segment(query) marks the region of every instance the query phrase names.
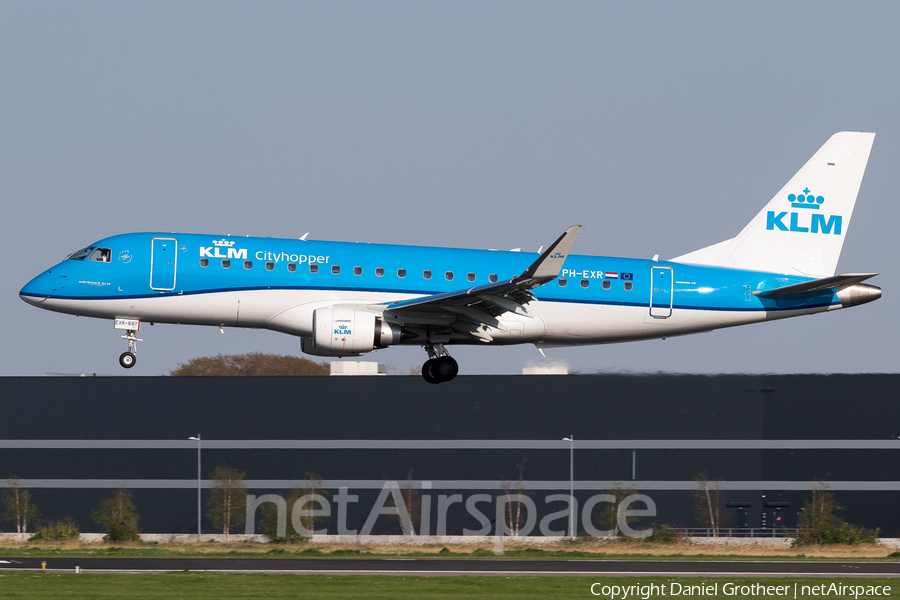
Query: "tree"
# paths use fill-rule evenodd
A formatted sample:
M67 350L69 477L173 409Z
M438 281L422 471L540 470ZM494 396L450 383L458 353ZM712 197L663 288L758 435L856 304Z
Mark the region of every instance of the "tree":
M300 508L301 512L301 526L308 531L314 531L316 526L328 520L327 516L316 516L309 513L319 508L318 503L311 499L303 502ZM329 496L328 491L322 489L323 480L321 476L314 472L306 472L306 480L308 485L301 489L301 497L316 495L323 496Z
M227 543L231 530L242 526L246 517L246 507L247 491L243 481L246 473L223 465L216 467L210 475L212 486L208 503L208 516L216 528L221 529Z
M67 517L56 521L49 521L45 523L38 523L35 527L35 533L29 540L55 541L76 540L80 537L80 528L77 522Z
M411 525L415 527L419 525L421 518L421 505L418 492L413 488L412 477L414 471L414 467L409 467L406 480L399 486L402 499L408 513ZM401 531L404 536L412 535L412 532L408 532L399 514L390 516L395 519L400 523ZM397 506L394 500L393 494L388 496L385 506L389 507L393 507ZM384 478L390 480L389 476L385 475Z
M603 508L595 516L595 520L602 530L606 531L613 530L613 538L617 538L619 533L619 512L622 508L621 504L623 499L630 495L638 493L635 487L622 488L620 482L615 482L613 488L606 491L607 494L612 495L616 500L612 503L604 503ZM632 516L626 516L626 524L634 523L638 521L638 517Z
M878 529L872 530L851 525L835 514L844 508L835 499L833 493L827 492L828 485L821 480L813 487L811 499L806 502L800 516L797 543L805 545L820 544L839 544L876 543L879 533Z
M277 532L278 524L278 507L271 503L266 503L260 509L261 513L260 528L263 534L276 543L299 543L304 537L293 527L287 527L285 537L279 537ZM291 519L296 504L302 498L313 495L328 496L328 492L322 489L322 477L315 472L306 472L306 487L294 489L286 500L286 516ZM328 517L309 514L319 508L318 503L310 499L306 499L300 507L300 525L308 531L313 531L317 525L326 521Z
M119 487L111 498L102 500L92 514L92 520L97 523L106 526L107 534L105 538L109 541L140 541L140 534L138 526L139 516L130 491Z
M19 478L11 474L6 482L7 488L0 499L4 509L2 519L15 524L16 531L21 541L27 532L28 524L36 522L39 516L38 509L32 502L31 493L27 490L21 489Z
M289 376L330 375L330 368L323 363L319 363L303 358L286 355L266 354L255 352L246 354L230 355L221 355L195 358L185 363L179 363L178 367L170 372L170 376Z
M299 499L303 495L301 489L293 489L285 500L286 506L286 517L288 521L285 531L285 536L278 536L279 514L278 506L270 502L264 503L260 508L260 515L259 526L261 533L267 537L272 543L298 543L304 538L290 525L293 506Z
M697 515L700 522L705 526L711 529L713 537L718 537L718 531L721 526L720 514L721 512L721 492L719 484L720 480L711 480L707 472L705 471L694 476L694 481L698 484L698 488L693 491L692 495L695 499Z
M527 462L527 457L523 457L522 461L515 466L518 471L518 477L514 488L512 483L506 480L500 475L502 495L512 495L517 494L521 496L529 496L533 493L526 490L524 486L524 469ZM511 501L506 503L504 518L512 536L517 536L521 528L523 516L522 511L523 503L519 501Z

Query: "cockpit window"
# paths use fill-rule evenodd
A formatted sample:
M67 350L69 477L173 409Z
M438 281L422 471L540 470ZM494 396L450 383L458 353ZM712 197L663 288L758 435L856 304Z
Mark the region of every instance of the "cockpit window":
M78 251L71 255L70 254L69 260L77 260L82 261L92 253L95 249L95 247L88 247Z
M99 262L109 263L111 258L111 250L108 248L98 248L90 255L89 259L90 261Z

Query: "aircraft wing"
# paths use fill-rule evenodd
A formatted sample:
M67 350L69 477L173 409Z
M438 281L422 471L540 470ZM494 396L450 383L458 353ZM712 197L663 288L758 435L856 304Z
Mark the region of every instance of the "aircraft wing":
M838 289L859 283L878 275L877 273L858 273L852 274L837 275L785 286L768 290L756 291L752 292L753 296L770 297L782 297L794 295L810 294L831 289Z
M530 266L521 274L508 280L476 287L390 303L384 307L384 318L398 323L420 324L448 324L458 319L475 324L484 324L504 330L497 317L508 311L531 318L524 306L535 298L529 291L557 278L576 238L582 226L576 225L569 228Z

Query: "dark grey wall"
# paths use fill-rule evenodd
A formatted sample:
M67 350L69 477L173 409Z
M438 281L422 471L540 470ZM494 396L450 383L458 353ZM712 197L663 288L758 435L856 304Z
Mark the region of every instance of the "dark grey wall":
M0 378L0 440L183 440L200 432L205 440L556 440L573 433L577 440L631 440L713 439L717 440L844 439L888 440L900 436L900 404L896 393L899 375L763 376L461 376L451 383L432 387L417 377L191 378ZM410 467L416 480L516 480L516 465L526 458L525 480L568 481L568 449L554 449L430 449L203 449L204 466L226 464L247 471L247 479L299 479L311 469L327 480L405 479ZM637 480L689 481L700 471L728 481L896 481L900 480L900 440L897 449L837 450L833 449L745 450L639 449ZM10 472L23 479L140 479L189 480L196 477L196 450L188 449L104 449L0 448L0 477ZM195 532L196 496L191 489L135 489L144 532ZM900 519L891 508L899 493L839 491L847 520L900 534ZM90 509L110 491L94 489L34 489L34 495L45 516L73 516L87 532L98 529L89 519ZM631 481L633 456L631 449L581 450L575 450L576 480ZM697 524L688 491L654 491L659 521L688 526ZM807 492L732 491L725 500L754 501L753 524L759 523L762 498L792 501L787 523L792 527ZM359 490L361 509L350 511L349 526L360 527L378 490ZM467 525L468 515L457 505L450 517L449 534ZM375 533L398 533L396 524L381 519ZM547 492L538 492L538 506ZM578 492L582 500L593 492Z

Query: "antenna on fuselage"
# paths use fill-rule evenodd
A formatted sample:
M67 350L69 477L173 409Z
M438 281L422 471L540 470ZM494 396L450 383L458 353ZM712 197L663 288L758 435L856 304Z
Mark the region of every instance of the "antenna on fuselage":
M301 241L307 241L307 237L309 234L309 232L305 232L299 239Z

